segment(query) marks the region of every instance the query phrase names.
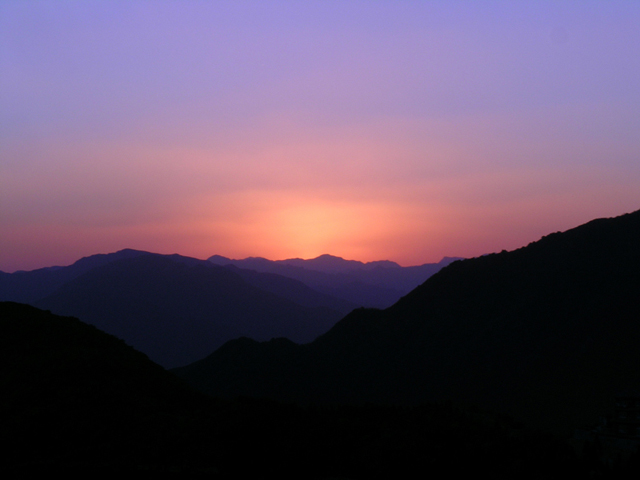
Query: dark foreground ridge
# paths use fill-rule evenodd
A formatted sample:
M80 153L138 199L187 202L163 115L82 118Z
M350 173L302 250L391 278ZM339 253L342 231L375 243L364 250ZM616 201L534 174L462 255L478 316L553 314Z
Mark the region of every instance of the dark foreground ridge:
M357 407L306 408L260 400L218 401L193 392L171 375L123 342L73 318L61 317L21 304L2 302L0 306L0 437L4 446L0 454L0 473L6 478L40 475L114 475L131 474L145 478L339 478L366 479L409 478L418 475L487 475L491 478L569 478L607 471L602 465L579 458L566 444L549 435L534 433L505 418L477 411L462 411L447 404L406 408L370 405Z
M0 418L3 443L3 468L9 465L18 470L27 470L60 466L100 465L106 468L114 464L121 465L131 458L154 461L161 451L156 451L167 439L184 429L180 422L194 420L189 412L201 410L208 402L202 395L196 395L176 378L122 341L74 318L57 316L30 306L11 302L0 302L0 364L2 369Z
M562 433L597 422L599 418L612 412L615 394L640 388L640 211L615 218L596 220L563 233L554 233L520 249L457 262L447 266L386 311L357 309L312 343L298 346L281 340L262 344L245 339L229 342L204 360L174 371L194 387L213 395L230 398L241 395L316 404L361 404L367 402L386 404L415 405L423 402L451 400L509 414L530 425Z

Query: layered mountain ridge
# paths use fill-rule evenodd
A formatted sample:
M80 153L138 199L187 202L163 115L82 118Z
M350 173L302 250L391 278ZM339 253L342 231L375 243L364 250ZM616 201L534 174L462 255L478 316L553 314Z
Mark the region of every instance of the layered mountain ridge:
M310 342L323 333L353 309L363 305L310 287L298 279L283 275L240 268L230 265L222 267L211 262L178 255L161 255L148 252L127 249L110 254L101 254L83 258L68 267L51 267L28 272L0 273L0 300L28 303L61 315L73 315L122 339L165 367L176 367L201 359L230 339L246 336L258 340L268 340L275 337L285 337L299 343ZM375 293L382 287L360 284L357 289L376 299ZM361 263L331 257L331 264L353 266ZM292 266L314 276L317 272ZM416 285L425 280L425 276L413 279ZM397 265L392 269L395 275L403 269ZM373 262L386 265L393 262ZM333 275L321 273L331 279Z
M284 342L259 343L247 340L231 342L201 361L175 372L206 393L229 397L245 395L300 402L331 403L354 403L371 402L410 404L451 399L509 413L535 425L568 429L596 421L610 409L614 396L621 390L640 387L640 317L640 211L614 218L595 220L566 232L552 234L517 250L456 262L446 267L387 310L356 309L313 343L299 346Z
M325 254L313 259L304 260L298 258L274 261L259 257L251 257L240 260L234 260L217 255L212 256L208 260L216 265L229 266L281 275L301 281L315 290L349 302L355 305L373 308L387 308L393 304L438 271L461 257L445 257L439 262L407 267L402 267L397 263L385 260L365 263Z

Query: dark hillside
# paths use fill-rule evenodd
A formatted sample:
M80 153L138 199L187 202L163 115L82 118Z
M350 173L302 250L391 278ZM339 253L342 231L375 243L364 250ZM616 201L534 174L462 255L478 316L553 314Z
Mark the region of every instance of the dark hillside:
M585 475L588 471L571 450L556 439L524 430L513 422L481 412L463 412L448 405L427 405L416 408L376 407L304 408L271 402L243 399L232 402L217 401L188 390L174 377L117 339L73 318L61 317L24 305L6 302L0 304L0 439L4 444L0 456L0 472L3 478L53 476L134 476L138 478L330 478L381 479L444 471L465 476L483 474L496 478L565 478L572 474ZM273 341L278 347L288 348L286 341Z
M108 466L114 463L127 462L129 457L154 463L163 452L154 450L169 438L182 431L181 414L187 424L192 420L190 411L199 411L211 402L197 396L173 376L122 341L70 317L62 317L25 305L9 302L0 302L0 362L2 374L0 385L0 435L3 440L2 469L9 463L20 468L38 469L38 465L77 463Z

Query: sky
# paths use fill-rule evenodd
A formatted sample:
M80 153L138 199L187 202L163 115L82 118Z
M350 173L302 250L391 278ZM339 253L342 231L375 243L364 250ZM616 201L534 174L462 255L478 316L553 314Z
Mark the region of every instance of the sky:
M468 257L518 248L553 232L569 229L595 218L617 216L640 208L640 2L634 1L207 1L0 1L0 270L8 272L69 264L83 256L129 248L203 258L216 254L229 257L312 258L325 253L363 261L389 259L408 266L438 261L444 256Z

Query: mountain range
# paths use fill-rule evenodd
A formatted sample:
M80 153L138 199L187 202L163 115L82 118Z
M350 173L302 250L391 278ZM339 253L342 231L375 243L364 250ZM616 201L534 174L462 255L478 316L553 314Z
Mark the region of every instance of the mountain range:
M425 474L487 475L491 478L620 477L619 450L610 453L605 467L601 444L585 442L581 460L557 437L531 431L530 427L569 436L575 427L588 427L612 411L616 395L640 398L640 219L639 211L618 217L596 220L564 232L554 233L517 250L453 262L386 309L356 308L310 343L298 344L283 337L261 342L246 337L228 341L201 360L173 371L182 381L118 339L82 322L23 304L0 302L0 438L6 446L0 454L0 471L10 473L169 473L206 475L221 478L277 476L281 478L384 478ZM86 308L86 315L101 315L108 326L139 329L141 342L158 343L155 331L164 329L188 350L192 337L178 337L175 329L201 329L194 319L230 315L239 303L246 302L234 323L240 325L247 317L263 323L270 306L288 306L291 317L275 312L273 319L289 318L291 328L327 307L321 303L345 301L326 297L293 279L180 256L125 250L114 254L88 257L71 266L0 275L1 292L33 298L59 310L70 304ZM625 464L627 478L636 478L640 467L640 455ZM304 291L306 307L285 299ZM623 441L631 445L636 437L626 436Z
M640 211L614 218L596 220L565 232L552 234L515 251L498 253L452 263L386 310L356 309L313 342L302 346L283 339L262 343L247 339L233 340L202 360L174 372L201 391L220 397L255 396L302 403L378 403L409 404L450 399L513 415L532 425L564 431L593 423L611 410L615 394L640 388L640 229Z
M320 269L328 262L331 269L344 272L338 275L291 265L294 274L290 276L228 265L222 267L211 262L178 255L163 255L128 249L114 253L84 257L68 267L49 267L28 272L0 273L0 300L28 303L61 315L76 316L106 332L121 338L165 367L177 367L201 359L229 340L244 336L257 340L285 337L300 344L310 342L326 331L349 312L362 305L339 296L334 296L309 286L296 278L300 271L311 277L354 279L358 274L363 280L368 272L372 280L368 284L361 280L354 288L364 297L374 297L380 289L398 296L408 292L407 284L423 282L439 265L403 268L391 262L375 262L375 268L357 262L326 256L307 262ZM395 290L380 284L399 285Z
M24 304L0 301L0 442L0 472L4 478L52 476L134 476L138 478L280 478L284 479L317 478L385 479L396 476L407 478L419 472L468 476L481 472L495 478L541 478L551 473L566 478L574 473L584 477L589 470L560 440L526 431L497 416L465 412L448 405L426 405L413 409L385 406L311 408L250 399L227 401L214 399L191 390L178 379L118 339L71 317L61 317Z
M403 267L392 261L376 261L365 263L329 255L322 255L316 258L307 260L298 258L274 261L259 257L251 257L241 260L232 260L215 254L207 260L217 265L230 266L261 272L276 274L297 280L317 291L349 302L355 306L386 309L438 271L461 257L444 257L440 262L407 267Z

